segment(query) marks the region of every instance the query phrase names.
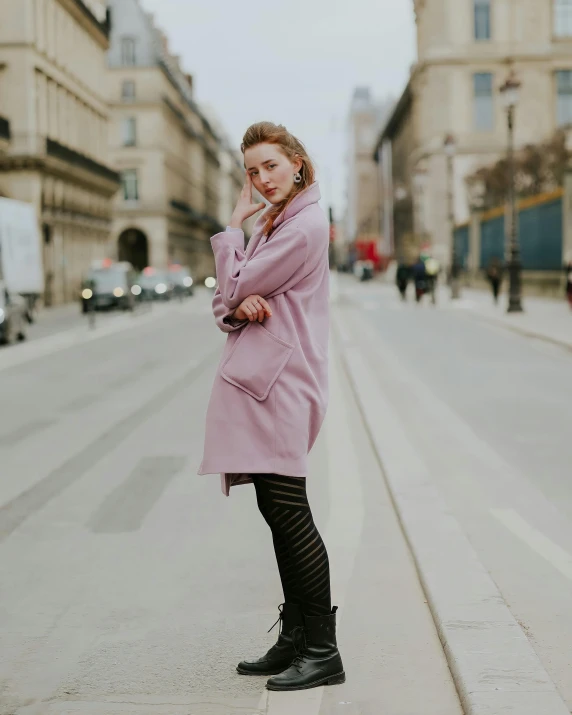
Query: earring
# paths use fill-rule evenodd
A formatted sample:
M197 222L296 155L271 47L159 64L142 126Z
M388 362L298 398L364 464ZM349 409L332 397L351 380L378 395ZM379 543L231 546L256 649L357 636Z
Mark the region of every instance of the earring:
M294 181L297 185L298 184L302 181L302 178L300 172L297 172L294 176Z

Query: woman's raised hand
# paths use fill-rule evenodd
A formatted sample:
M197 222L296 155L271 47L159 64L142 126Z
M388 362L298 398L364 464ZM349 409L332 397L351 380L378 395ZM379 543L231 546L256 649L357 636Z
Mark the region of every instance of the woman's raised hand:
M251 322L258 320L258 322L262 322L266 317L270 317L272 314L270 307L266 300L259 295L250 295L240 304L233 314L232 317L237 320L244 320L248 319Z
M249 174L246 174L246 180L235 208L229 225L232 228L241 228L244 221L265 207L266 203L253 203L252 198L252 180Z

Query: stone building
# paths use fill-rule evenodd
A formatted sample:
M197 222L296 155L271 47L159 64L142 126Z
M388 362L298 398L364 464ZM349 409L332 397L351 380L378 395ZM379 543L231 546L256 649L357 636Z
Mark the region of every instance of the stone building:
M426 241L432 245L435 254L446 264L451 257L451 235L448 208L449 184L444 139L451 134L455 141L451 186L455 223L469 221L470 199L465 178L479 167L494 162L505 153L507 142L507 121L499 89L512 70L522 84L516 115L516 146L545 140L559 127L572 123L572 1L565 0L414 0L418 57L407 86L379 137L373 157L385 157L383 194L389 204L388 211L401 214L393 218L397 252L399 248L399 234L413 234L418 246Z
M111 228L112 198L119 186L119 177L110 167L108 159L108 110L105 92L105 59L109 44L109 20L103 0L18 0L16 12L12 1L2 0L0 4L0 195L29 202L36 207L43 237L43 254L47 305L76 299L82 276L91 260L105 256Z
M182 70L179 59L170 52L165 35L155 26L152 16L144 11L138 0L111 0L112 31L108 63L108 97L112 114L111 153L113 163L121 175L122 187L115 200L111 254L132 262L138 269L150 264L161 268L173 262L188 265L198 280L213 274L214 264L209 238L222 227L220 205L222 139L193 97L192 77Z
M378 131L388 110L387 103L381 105L374 102L368 87L357 87L352 98L348 120L347 163L347 199L344 234L349 245L361 240L370 240L379 242L383 232L381 224L380 187L379 170L372 156ZM338 256L343 252L343 246L337 245Z

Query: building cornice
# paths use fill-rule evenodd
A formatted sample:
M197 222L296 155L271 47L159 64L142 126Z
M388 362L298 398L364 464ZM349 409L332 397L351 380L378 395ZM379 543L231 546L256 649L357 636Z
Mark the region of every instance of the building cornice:
M92 12L86 4L81 0L57 0L90 34L104 49L108 49L111 26L110 12L108 11L105 21L101 22Z
M47 138L45 146L45 153L33 154L5 155L0 157L0 173L17 170L38 171L56 176L61 179L88 186L108 197L112 196L120 186L120 175L108 167L53 140Z
M396 104L385 125L380 134L375 146L373 156L374 161L378 162L378 153L381 146L385 140L392 139L395 135L403 119L409 111L413 102L413 97L412 84L414 77L412 75L403 92Z

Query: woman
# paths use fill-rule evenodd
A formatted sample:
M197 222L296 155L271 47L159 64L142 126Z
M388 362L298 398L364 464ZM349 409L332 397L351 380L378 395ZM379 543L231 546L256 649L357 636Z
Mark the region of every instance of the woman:
M259 510L271 529L285 601L280 611L281 631L276 644L261 659L241 661L236 670L243 675L273 675L266 684L270 690L297 690L346 681L336 641L336 608L331 606L329 562L326 548L314 523L306 492L307 456L316 439L326 412L328 393L329 277L328 258L329 226L319 205L320 193L312 163L303 144L280 125L264 122L249 127L242 144L247 179L227 230L212 237L218 283L212 306L217 326L229 335L216 375L207 414L204 457L198 474L221 473L224 493L228 496L232 485L254 483ZM252 203L252 186L272 205L257 220L248 248L244 248L243 222L266 206L262 203Z

